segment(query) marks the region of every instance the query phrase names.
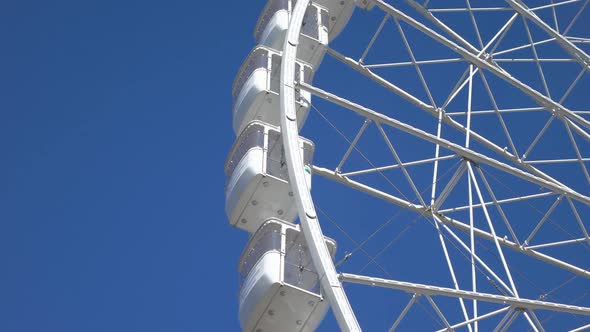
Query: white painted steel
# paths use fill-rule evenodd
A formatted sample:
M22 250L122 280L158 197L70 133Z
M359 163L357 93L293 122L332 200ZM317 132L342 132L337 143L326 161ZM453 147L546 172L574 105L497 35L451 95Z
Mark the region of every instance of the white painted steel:
M245 127L249 123L254 120L259 120L275 126L280 125L278 109L280 101L279 92L279 87L281 60L281 53L265 46L257 46L251 52L242 65L233 83L232 92L234 100L232 116L234 132L238 135ZM310 104L311 95L305 91L296 100L299 127L301 127L306 120ZM301 77L307 82L311 83L313 76L311 65L298 61L295 67L297 77Z
M453 289L401 281L357 275L343 273L339 276L345 282L362 284L372 286L396 289L418 294L448 296L469 299L475 299L488 302L508 305L517 308L536 309L540 309L584 315L590 315L590 308L556 303L512 297Z
M326 52L326 47L328 43L328 31L329 21L328 14L326 9L312 3L307 9L304 19L304 28L301 32L300 39L300 44L297 51L297 59L303 62L309 63L316 71L319 66ZM256 41L259 44L264 45L276 50L281 50L284 42L288 27L290 15L294 1L286 0L268 0L267 4L264 9L260 17L255 31Z
M239 298L239 313L240 323L244 331L268 331L307 332L314 331L328 310L328 304L319 292L318 283L318 276L311 263L307 247L298 226L278 219L268 219L253 236L246 247L240 260L239 271L242 276L243 280ZM336 246L333 240L326 238L325 242L332 256L335 254Z
M337 37L342 31L347 24L351 17L354 11L356 4L357 0L314 0L313 2L318 4L323 7L327 9L329 24L329 40L331 41Z
M306 8L310 0L299 0L294 8L287 36L283 48L283 60L281 70L281 83L280 87L281 103L281 127L285 149L286 160L288 165L289 177L293 190L303 233L310 247L310 251L315 268L321 275L321 283L340 327L344 331L360 331L360 328L337 275L332 259L323 241L323 235L311 197L310 189L306 183L302 160L297 151L297 139L298 135L297 116L295 106L295 78L293 74L301 25Z
M278 128L258 121L254 121L247 125L238 138L228 157L225 168L228 179L226 190L226 211L230 224L251 233L255 232L266 219L273 217L280 218L290 222L296 219L297 213L291 189L288 181L286 165L282 153L282 143L280 139L280 132ZM303 138L298 138L298 153L309 165L313 154L313 143ZM311 186L311 173L305 172L305 180L308 186Z

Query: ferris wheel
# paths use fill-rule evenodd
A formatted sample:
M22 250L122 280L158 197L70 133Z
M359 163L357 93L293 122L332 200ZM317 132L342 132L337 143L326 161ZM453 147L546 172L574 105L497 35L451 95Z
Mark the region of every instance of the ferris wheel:
M235 142L227 160L226 209L230 224L249 233L250 239L240 259L239 319L243 331L320 331L326 312L342 331L584 331L590 327L590 0L389 0L268 0L254 29L256 45L242 65L232 86Z

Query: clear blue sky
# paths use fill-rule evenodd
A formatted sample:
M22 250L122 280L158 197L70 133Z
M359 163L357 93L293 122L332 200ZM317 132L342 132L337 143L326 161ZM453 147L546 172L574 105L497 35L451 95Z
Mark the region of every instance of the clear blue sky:
M237 261L247 237L228 226L224 210L224 161L234 138L230 120L232 79L253 43L252 28L264 2L232 4L221 1L24 1L5 1L0 6L0 331L162 331L237 330Z
M171 331L237 331L238 259L247 240L247 234L229 227L224 209L224 162L234 139L231 123L231 84L242 61L254 45L252 30L265 1L111 1L38 1L20 0L0 3L0 331L14 332ZM337 191L339 200L327 199L320 204L330 215L349 224L347 229L359 242L396 210L363 196L354 196L337 185L314 186L316 197L330 197ZM420 242L419 251L394 252L382 257L394 275L409 279L442 271L440 279L449 282L444 260L437 256L435 265L415 263L441 251L431 225L423 223L399 241L404 249ZM384 318L389 325L408 299L406 295L390 298L388 293L351 287L346 290L377 305L373 311L358 305L366 330L383 329L372 318ZM362 102L383 107L410 121L431 118L417 111L391 107L400 103L400 98L390 96L379 99L370 96ZM354 98L366 98L361 87L345 79L350 72L342 71L340 79L318 77L318 82ZM402 213L377 245L370 242L367 250L375 253L415 220L412 214ZM304 129L310 134L321 133L327 142L338 137L328 127L312 124ZM356 24L353 31L368 33L379 25L380 16L372 13L365 19L373 25ZM318 146L320 162L342 152ZM339 258L356 247L346 239L339 242ZM405 157L422 149L409 143L400 148ZM327 235L344 237L323 217ZM452 86L448 83L432 85L434 92L442 95ZM375 148L372 152L379 162L390 162L387 150L382 154ZM359 123L342 122L343 131L353 134ZM327 319L321 330L331 331L337 328L332 318ZM489 34L499 28L490 22L482 31ZM367 261L361 259L350 263L358 271ZM417 53L436 52L417 43ZM569 300L581 288L572 288L566 295ZM348 44L340 39L335 44L346 51ZM406 88L419 95L419 84ZM424 72L439 79L446 73ZM404 53L401 48L394 48L390 54ZM373 265L365 272L379 274ZM402 45L398 35L391 45ZM428 186L431 174L422 179ZM352 202L344 207L340 199ZM368 34L358 38L366 43ZM422 326L432 327L431 320Z

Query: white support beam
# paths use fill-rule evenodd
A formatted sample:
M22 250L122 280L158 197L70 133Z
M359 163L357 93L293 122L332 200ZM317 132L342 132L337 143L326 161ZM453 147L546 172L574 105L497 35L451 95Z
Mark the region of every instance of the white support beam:
M572 305L561 304L543 301L512 297L493 294L467 291L415 283L366 276L344 273L339 275L341 281L350 283L401 290L406 292L431 296L443 296L468 299L476 299L481 301L506 305L516 308L520 308L530 310L545 310L568 313L576 315L583 315L590 316L590 308Z

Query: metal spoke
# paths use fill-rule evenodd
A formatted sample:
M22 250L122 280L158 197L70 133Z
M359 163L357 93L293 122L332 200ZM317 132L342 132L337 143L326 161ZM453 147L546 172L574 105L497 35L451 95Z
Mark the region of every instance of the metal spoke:
M420 68L416 62L416 59L409 43L401 25L400 25L399 21L396 17L394 20L406 48L411 58L412 62L419 77L421 83L426 92L431 104L436 108L436 104L428 86L420 69Z
M504 307L506 308L499 309L477 317L477 318L470 319L465 321L451 326L451 330L455 330L461 327L468 325L472 323L476 323L487 318L495 316L510 310L510 307ZM442 332L446 330L444 329L442 329L437 331L435 332Z
M461 297L467 299L477 299L484 302L497 303L530 310L548 310L583 315L590 315L590 308L549 302L484 293L475 293L470 291L458 290L436 286L386 279L345 273L341 273L339 278L344 282L401 290L408 292L431 296L438 296Z
M376 189L356 181L341 176L330 170L320 168L315 166L311 168L315 174L322 176L378 198L431 218L433 214L432 210L428 207L417 205L395 196ZM584 269L545 254L519 246L515 243L506 239L495 237L491 234L476 228L475 233L477 236L491 241L498 240L501 245L526 255L543 261L549 264L571 272L575 274L586 278L590 278L590 272ZM467 232L471 229L469 226L457 220L435 213L434 216L440 221L445 224Z
M371 122L370 120L366 119L353 140L350 144L348 148L343 157L336 168L336 172L340 172L341 169L355 147L365 130Z
M497 250L505 272L515 297L518 297L518 292L516 286L512 277L512 273L508 267L504 254L495 231L495 228L485 205L483 205L485 201L484 200L476 178L472 168L471 163L467 162L468 171L468 175L472 180L477 194L481 204L482 204L482 210L484 214L491 232ZM475 227L471 227L472 232Z
M446 155L444 156L420 160L409 162L405 162L400 164L396 164L385 166L367 169L342 173L342 175L347 177L384 171L403 167L407 168L408 167L430 163L435 162L454 159L458 157L455 155Z
M359 60L359 63L363 63L369 51L372 47L382 30L390 16L386 14L380 24L377 30L373 36L372 37L367 47L363 53Z
M514 308L510 306L508 312L504 316L497 325L495 329L494 328L494 332L498 332L504 325L506 323L511 320L514 315Z
M394 332L401 322L411 308L414 304L419 298L420 294L413 294L411 299L407 305L404 308L394 323L389 330L389 332Z
M440 309L436 304L433 299L429 295L425 295L425 296L430 304L444 324L448 331L452 330L448 321Z
M504 0L521 15L527 19L533 22L550 36L555 39L557 43L561 45L563 49L579 62L581 66L590 72L590 56L576 46L548 25L537 16L520 0Z
M524 242L525 245L528 245L541 227L548 219L549 221L549 217L553 212L557 206L562 200L564 195L560 195L555 201L542 218Z
M520 202L527 200L556 195L552 192L544 192L546 193L535 194L510 198L499 200L486 202L484 205L499 205L507 203ZM456 212L466 210L471 206L467 205L466 206L454 207L446 209L441 209L437 211L441 213ZM473 208L477 208L482 206L482 204L473 204Z
M426 205L419 191L416 187L410 175L407 170L403 165L403 163L400 158L397 152L393 146L387 135L380 124L376 122L376 125L380 132L388 147L394 158L400 167L406 179L411 187L417 198L422 205Z
M536 46L534 44L530 29L527 22L525 18L524 17L522 18L524 27L527 34L527 37L531 46L531 48L536 65L547 97L551 98L551 96L547 83L544 73L539 60L539 56L538 55Z
M567 132L568 136L575 151L577 156L577 158L583 171L587 181L590 185L590 176L587 169L577 143L576 143L575 139L567 122L565 122L564 125Z

